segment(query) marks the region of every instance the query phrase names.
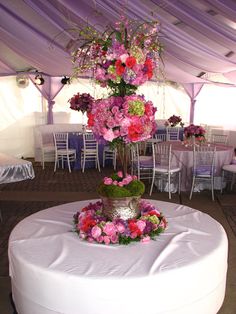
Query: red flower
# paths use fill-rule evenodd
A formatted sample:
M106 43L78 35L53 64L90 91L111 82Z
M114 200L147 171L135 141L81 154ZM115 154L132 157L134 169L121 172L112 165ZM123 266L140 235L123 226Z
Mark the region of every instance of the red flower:
M94 120L95 122L94 117L95 116L91 113L87 113L88 120L87 125L88 123L88 127L90 127L94 126Z
M116 70L117 75L122 75L124 73L125 69L125 68L122 64L121 60L116 60L115 64Z
M131 56L129 57L127 57L126 62L125 62L127 67L130 68L132 68L136 63L136 58Z
M160 214L155 210L153 210L149 212L149 215L157 215L155 216L160 217Z
M81 225L81 230L84 232L86 232L91 228L96 225L96 221L90 218L88 218L84 220L82 226Z
M131 124L128 128L128 135L131 140L131 141L135 141L139 140L140 136L143 132L143 128L141 124Z
M129 220L129 228L131 232L132 233L136 233L138 237L139 236L143 234L142 233L140 229L138 227L136 223L137 222L135 222L131 220L130 222Z

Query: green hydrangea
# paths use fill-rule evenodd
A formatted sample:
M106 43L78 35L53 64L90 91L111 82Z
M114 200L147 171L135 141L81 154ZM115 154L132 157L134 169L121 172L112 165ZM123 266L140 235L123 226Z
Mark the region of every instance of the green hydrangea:
M143 101L139 100L132 100L134 101L129 101L129 108L128 112L133 115L143 116L145 112L145 107Z

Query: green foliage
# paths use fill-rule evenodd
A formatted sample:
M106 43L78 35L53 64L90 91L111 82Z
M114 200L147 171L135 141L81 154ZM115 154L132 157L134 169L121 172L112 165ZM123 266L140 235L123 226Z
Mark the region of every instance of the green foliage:
M144 193L145 189L145 185L140 180L135 180L130 183L129 184L122 187L121 187L114 185L106 185L102 182L98 187L97 192L102 196L117 198L122 197L140 196ZM120 179L117 175L118 174L114 174L110 177L114 180L121 181L121 177Z
M116 198L119 197L128 197L132 196L131 192L124 187L120 187L115 185L106 185L102 183L102 184L99 185L98 190L97 190L99 194L103 196Z
M126 186L127 191L128 190L129 190L132 196L138 196L144 194L145 190L145 186L144 183L138 180L135 180L133 181L129 184Z

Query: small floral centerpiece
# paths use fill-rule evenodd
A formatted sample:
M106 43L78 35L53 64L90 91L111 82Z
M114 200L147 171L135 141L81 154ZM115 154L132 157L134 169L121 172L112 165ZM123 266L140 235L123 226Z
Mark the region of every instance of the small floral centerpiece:
M78 111L80 111L84 114L86 112L90 112L92 108L92 106L94 99L90 94L86 93L78 93L75 95L70 99L68 101L70 104L70 109Z
M90 113L92 109L92 105L94 101L94 98L88 93L78 93L75 95L70 99L68 101L70 104L70 109L82 112L82 130L85 131L86 129L86 125L84 121L84 114L86 113L88 118L90 117Z
M109 177L105 177L99 185L97 190L102 200L104 206L103 211L104 215L112 220L117 218L126 219L132 218L136 217L140 215L140 210L138 204L141 196L145 190L145 186L134 174L134 176L127 174L124 177L122 171L118 171Z
M141 215L135 219L126 220L119 218L110 220L103 214L103 205L101 201L91 203L75 214L74 217L75 230L81 239L91 242L107 244L128 244L134 241L148 242L164 231L167 226L167 221L160 211L153 205L145 200L141 200L139 204Z
M178 125L179 123L182 128L184 124L182 122L182 118L180 116L172 115L173 116L169 117L170 118L166 121L165 126L167 126L171 125L169 126L174 127Z
M196 142L200 143L205 142L205 135L206 131L203 127L198 125L190 124L190 125L184 128L184 133L185 141L189 142L190 141L194 140Z

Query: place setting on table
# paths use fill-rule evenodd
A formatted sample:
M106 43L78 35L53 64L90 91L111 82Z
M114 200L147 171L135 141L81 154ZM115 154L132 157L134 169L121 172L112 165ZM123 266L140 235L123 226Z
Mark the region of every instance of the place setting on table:
M13 301L19 314L54 314L58 313L71 314L129 314L133 313L140 314L197 314L201 313L216 314L223 303L226 283L228 242L226 234L222 226L211 217L195 209L179 204L144 199L145 185L136 175L128 173L128 169L130 149L137 143L145 141L156 134L155 116L156 110L152 102L135 93L138 87L153 77L156 68L160 63L159 27L156 21L142 23L121 18L116 24L116 29L108 28L105 36L95 32L89 34L94 38L76 51L74 63L82 74L88 68L93 71L95 80L103 87L109 87L110 95L106 98L94 100L90 95L77 94L69 100L73 110L86 112L88 117L88 125L97 140L109 143L111 149L116 150L119 169L101 180L97 185L98 199L81 201L49 208L31 215L19 223L12 232L9 239L9 268L11 280Z

